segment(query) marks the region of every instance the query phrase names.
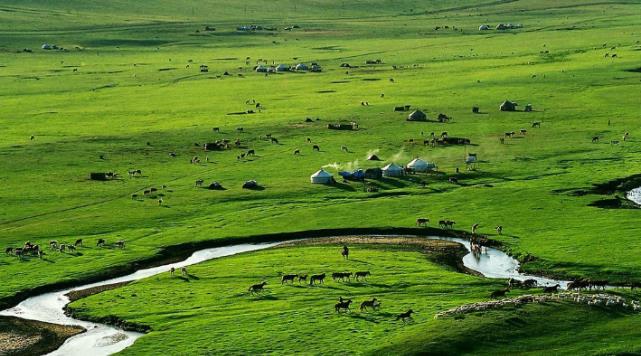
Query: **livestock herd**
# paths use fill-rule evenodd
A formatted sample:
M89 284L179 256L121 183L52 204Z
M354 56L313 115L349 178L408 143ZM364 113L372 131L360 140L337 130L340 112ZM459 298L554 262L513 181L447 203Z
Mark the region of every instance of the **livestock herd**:
M10 246L5 248L5 254L16 257L20 260L30 257L35 257L43 259L46 253L40 245L27 241L20 247L16 247ZM84 243L83 239L76 239L74 243L60 242L57 240L50 240L48 245L50 250L53 252L75 254L79 248L84 247ZM112 246L110 247L124 249L125 247L125 240L119 240L109 245ZM97 247L106 247L107 243L105 239L99 238L96 244Z

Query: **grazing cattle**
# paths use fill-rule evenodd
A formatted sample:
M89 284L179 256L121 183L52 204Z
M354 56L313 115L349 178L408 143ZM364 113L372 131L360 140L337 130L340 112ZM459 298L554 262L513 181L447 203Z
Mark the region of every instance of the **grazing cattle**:
M345 245L344 244L341 254L343 258L348 259L349 257L349 248Z
M59 252L64 252L66 248L66 245L64 244L60 244L58 248Z
M66 245L68 250L71 251L75 251L76 249L74 245Z
M22 248L15 248L13 252L15 256L19 258L20 259L22 259L24 252Z
M458 184L458 179L455 177L449 177L448 180L448 182L454 184Z
M294 155L300 155L300 151L301 150L298 149L294 150Z
M371 308L371 309L375 310L379 308L381 304L382 303L378 302L377 298L373 298L372 300L368 301L363 301L360 306L360 311L362 312L367 310L367 308Z
M293 283L294 281L298 276L297 274L285 274L287 275L283 275L281 280L281 284L283 284L289 281L289 282Z
M203 179L199 179L195 181L195 186L198 187L202 186L204 182L204 180Z
M181 272L181 275L184 276L188 276L188 272L186 266L185 268L184 266L180 268Z
M427 218L417 218L416 221L416 225L419 226L427 226L428 222L429 224L429 219Z
M303 281L305 281L306 283L308 275L307 274L301 275L303 274L299 274L298 277L298 282L301 283Z
M626 132L623 136L623 141L627 141L627 140L629 136L629 132Z
M323 285L326 274L324 273L321 274L315 275L310 276L310 285L314 285L317 282Z
M533 279L527 279L522 283L525 288L532 288L537 286L538 284L537 280Z
M503 228L502 225L498 225L496 228L497 233L498 235L502 235Z
M136 170L129 170L128 173L130 177L140 176L142 173L143 172L139 169L134 169Z
M239 132L243 132L244 131L243 127L239 127L235 129Z
M412 318L412 314L414 314L414 310L410 309L408 311L397 315L396 320L401 320L404 322L407 320L411 320Z
M151 194L152 191L150 190L144 190L143 193L143 195L147 195Z
M170 151L169 156L174 158L178 156L177 155L175 152L171 152Z
M100 238L100 239L97 240L97 246L100 247L104 246L106 242L105 239Z
M213 130L215 132L220 132L220 128L218 127L214 127Z
M118 241L113 245L116 247L123 249L125 248L125 242L124 240L120 240Z
M318 152L320 151L320 147L317 145L313 145L313 151L317 151Z
M148 190L152 193L157 192L158 189L154 187L152 187Z
M597 143L599 142L599 138L598 136L594 136L593 138L592 136L592 143Z
M163 203L164 202L162 197L158 199L158 204L160 207Z
M311 137L310 139L308 136L307 141L307 143L312 143Z
M505 132L504 135L506 137L510 137L510 138L514 136L515 132L513 131L509 132Z
M534 128L540 128L541 122L537 121L534 122L533 121L531 127Z
M174 276L175 274L175 267L171 267L169 271L171 276Z
M560 286L561 285L557 284L553 286L548 286L544 287L543 292L546 293L557 293Z
M248 291L252 294L258 293L264 291L264 287L268 283L264 281L258 284L255 284L249 287Z
M50 248L52 249L56 249L58 246L58 242L55 240L51 240L49 243Z
M491 298L500 298L505 296L510 290L511 289L507 288L505 289L497 290L492 292L490 295Z
M7 247L5 250L5 254L13 254L14 250L14 248L12 247Z
M349 148L348 150L347 146L343 145L341 147L341 151L348 152L349 152Z
M274 144L279 144L279 142L277 138L271 137L273 138L270 138L271 143Z
M77 239L74 244L74 246L82 246L83 244L83 239Z
M246 154L246 156L250 156L250 155L254 156L255 154L255 150L253 149L249 150L248 150Z
M339 301L339 302L335 304L335 310L336 312L340 312L341 310L345 310L346 312L350 311L350 305L352 302L351 298L346 301Z
M526 129L520 129L520 134L522 135L526 135L527 131Z
M132 200L137 200L138 198L138 194L132 194L131 197Z
M359 278L360 278L364 279L372 274L368 271L360 271L355 273L355 278L358 282Z
M456 222L446 219L444 220L439 220L439 226L444 229L451 229L455 223Z
M505 142L505 140L502 136L500 139L499 137L499 142L502 144L506 143Z

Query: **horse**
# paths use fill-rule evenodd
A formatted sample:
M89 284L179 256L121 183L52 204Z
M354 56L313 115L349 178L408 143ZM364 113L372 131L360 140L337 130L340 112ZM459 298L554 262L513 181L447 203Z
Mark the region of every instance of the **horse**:
M553 286L548 286L544 287L543 292L546 293L554 293L558 292L558 288L560 288L560 286L561 285L557 284Z
M254 156L255 154L255 150L253 149L251 149L247 151L246 156L250 156L250 155Z
M371 275L372 274L368 271L360 271L355 273L355 278L358 282L359 278L363 278L363 279Z
M533 121L531 127L534 128L540 128L541 123L539 121L535 121L534 123Z
M171 267L169 271L171 276L174 276L175 272L175 267Z
M55 240L51 240L49 243L50 248L52 249L56 249L58 245L58 242Z
M411 320L412 318L412 314L415 313L412 309L409 309L407 312L401 313L397 315L396 320L401 320L404 322L409 319Z
M181 274L183 276L188 276L188 272L186 266L185 268L184 266L180 268Z
M449 177L448 180L448 182L454 184L458 184L458 179L455 177Z
M341 151L348 152L349 152L349 148L348 150L347 146L343 145L341 147Z
M14 253L14 248L12 247L7 247L5 250L5 254L8 254L9 255Z
M599 142L599 138L598 136L594 136L593 138L592 136L592 143L597 143Z
M301 150L297 149L295 150L294 150L293 154L296 155L300 155L300 151Z
M97 240L97 246L100 247L104 246L106 242L105 239L100 238L100 239Z
M345 244L341 253L341 255L346 259L350 258L349 257L349 249Z
M528 280L524 280L522 283L525 288L532 288L537 286L538 284L537 280L533 279L526 279Z
M371 308L375 310L379 308L381 304L382 303L378 302L377 298L374 298L370 301L363 301L360 306L360 311L362 312L367 310L367 308Z
M68 244L70 245L66 245L68 250L71 252L72 251L76 252L75 251L76 249L74 245L72 245Z
M117 247L123 249L125 248L125 242L124 240L120 240L118 241L114 244L116 248Z
M325 279L326 275L325 273L321 273L323 274L313 275L310 278L310 285L314 285L317 280L320 284L323 284Z
M301 281L305 281L306 283L308 275L306 274L302 275L298 275L298 283L301 283Z
M270 140L272 144L279 144L279 143L278 139L277 139L273 137L271 137Z
M344 281L345 278L347 278L349 282L351 275L353 274L350 272L336 272L332 273L332 278L335 282L337 280Z
M83 239L77 239L74 244L74 246L82 246L83 244Z
M313 145L313 151L321 152L320 151L320 147L317 145Z
M498 235L502 235L502 231L503 229L502 225L498 225L497 227L496 225L496 230Z
M281 280L281 284L283 284L289 281L292 283L295 281L293 280L299 276L296 274L285 274L287 275L283 275Z
M264 281L258 284L255 284L249 287L248 292L249 290L250 294L254 294L260 292L261 292L264 290L264 286L268 283Z
M341 310L350 311L350 305L352 302L351 298L346 301L339 301L339 302L335 304L335 310L336 312L340 312Z
M203 179L199 179L195 181L195 186L198 187L203 185L204 181Z
M426 227L429 222L429 219L427 218L417 218L416 221L416 225L419 226L424 226Z

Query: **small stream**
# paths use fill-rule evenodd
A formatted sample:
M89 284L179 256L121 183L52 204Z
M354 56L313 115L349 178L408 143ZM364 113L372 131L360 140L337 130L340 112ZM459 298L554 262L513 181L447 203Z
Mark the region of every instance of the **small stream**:
M112 326L75 319L65 315L64 308L70 301L66 294L75 290L80 290L122 282L134 281L167 272L173 267L178 268L191 265L205 261L241 253L261 250L273 247L289 241L278 241L278 242L254 244L240 244L222 247L204 249L194 252L190 257L183 261L146 269L142 269L125 276L31 297L25 300L14 307L0 311L1 315L65 325L79 325L88 331L67 339L64 344L49 355L80 356L92 356L109 355L120 351L130 346L140 337L144 335L140 333L125 331ZM543 277L526 275L519 272L519 262L498 249L487 247L480 256L475 256L470 252L463 258L463 262L466 267L480 273L488 278L514 278L519 280L536 279L540 285L549 285L560 284L564 290L569 282L555 280ZM470 241L461 238L441 237L434 236L427 239L456 242L463 245L470 251ZM639 199L641 199L641 191L639 191Z

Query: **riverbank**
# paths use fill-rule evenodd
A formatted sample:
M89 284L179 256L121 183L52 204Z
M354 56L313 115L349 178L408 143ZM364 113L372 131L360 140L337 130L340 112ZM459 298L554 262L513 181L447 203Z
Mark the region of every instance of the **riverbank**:
M77 326L60 325L31 320L22 319L15 317L0 316L0 355L38 355L48 353L57 349L70 337L85 332L85 329Z

